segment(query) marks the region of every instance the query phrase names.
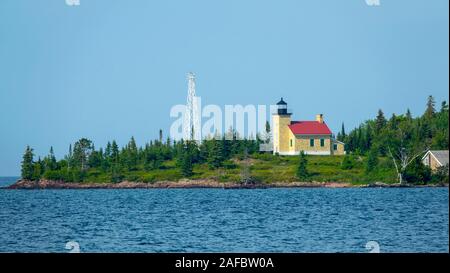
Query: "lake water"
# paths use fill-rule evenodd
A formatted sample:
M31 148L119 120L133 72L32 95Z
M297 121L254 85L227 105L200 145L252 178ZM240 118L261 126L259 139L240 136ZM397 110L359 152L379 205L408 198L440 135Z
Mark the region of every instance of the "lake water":
M449 252L449 225L448 188L378 189L333 189L317 188L313 189L273 189L251 190L194 189L80 190L0 190L0 252L67 252L65 246L68 241L77 241L81 252L367 252L365 246L368 241L377 241L381 252ZM0 179L0 185L6 185L16 179Z

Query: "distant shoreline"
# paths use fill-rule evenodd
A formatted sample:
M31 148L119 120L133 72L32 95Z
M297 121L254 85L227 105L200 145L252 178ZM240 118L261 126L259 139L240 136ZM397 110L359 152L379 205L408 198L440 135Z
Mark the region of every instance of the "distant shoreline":
M276 188L372 188L376 187L381 188L411 188L434 187L448 187L448 184L414 185L386 184L377 182L369 184L355 185L350 183L340 182L279 182L267 184L261 184L245 186L239 183L231 182L220 182L213 180L208 180L204 179L198 180L190 180L184 179L179 181L162 181L151 183L123 181L118 183L100 183L78 182L69 182L45 180L35 181L23 180L19 180L13 184L2 188L3 189L91 189L170 189L168 188L176 189L209 188L232 189L253 189Z

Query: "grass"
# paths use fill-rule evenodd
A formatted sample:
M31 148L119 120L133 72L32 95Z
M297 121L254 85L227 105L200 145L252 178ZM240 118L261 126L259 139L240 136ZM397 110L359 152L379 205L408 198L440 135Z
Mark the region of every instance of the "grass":
M396 175L394 167L388 158L380 158L378 168L369 174L365 174L365 166L366 158L362 157L355 157L353 168L346 170L341 169L341 164L344 156L314 156L310 155L306 157L308 161L307 168L310 175L307 181L324 182L344 182L351 183L355 185L374 182L395 183ZM264 183L283 182L290 182L299 181L295 175L299 160L299 156L279 156L268 154L256 154L249 157L250 165L250 173L253 178ZM210 169L207 164L194 164L193 174L189 179L211 179L223 182L234 182L239 181L241 177L242 161L237 158L224 162L224 166L218 169ZM151 183L157 181L176 181L183 178L181 171L177 168L175 160L165 161L161 168L154 170L147 171L143 170L124 172L124 180L133 181L146 182ZM87 175L84 181L103 183L111 181L111 175L100 172L92 169Z

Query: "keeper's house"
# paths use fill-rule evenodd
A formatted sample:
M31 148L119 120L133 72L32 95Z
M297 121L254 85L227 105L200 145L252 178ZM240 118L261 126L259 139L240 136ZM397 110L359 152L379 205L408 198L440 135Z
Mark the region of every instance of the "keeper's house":
M272 150L274 154L287 155L298 155L302 150L305 154L316 155L341 155L345 154L344 143L338 141L332 137L332 133L324 121L322 114L316 115L316 120L312 121L291 121L291 113L288 113L287 104L282 98L277 104L277 112L273 116L272 124L273 128L272 133L273 145Z

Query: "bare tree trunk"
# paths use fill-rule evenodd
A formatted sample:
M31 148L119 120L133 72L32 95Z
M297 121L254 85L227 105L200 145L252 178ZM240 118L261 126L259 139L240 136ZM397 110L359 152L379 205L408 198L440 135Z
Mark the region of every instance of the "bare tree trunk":
M399 164L397 164L397 161L389 146L388 145L388 150L390 157L391 157L398 175L399 183L402 184L404 183L403 177L403 173L404 173L408 165L412 163L416 158L428 150L428 148L415 154L415 155L411 153L409 156L402 144L398 153L399 160ZM403 140L402 143L403 145Z

